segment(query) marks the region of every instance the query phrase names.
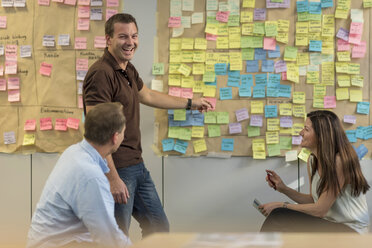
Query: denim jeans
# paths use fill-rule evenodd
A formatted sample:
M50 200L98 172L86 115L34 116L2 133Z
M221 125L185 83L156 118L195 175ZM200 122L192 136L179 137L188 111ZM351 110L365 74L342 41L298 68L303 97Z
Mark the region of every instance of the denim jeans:
M138 164L123 168L118 168L117 171L120 177L126 185L129 192L129 196L127 204L115 204L115 216L118 224L125 234L129 236L129 228L132 215L138 221L142 231L142 236L144 237L155 232L169 232L169 223L162 206L154 184L149 172L143 163Z

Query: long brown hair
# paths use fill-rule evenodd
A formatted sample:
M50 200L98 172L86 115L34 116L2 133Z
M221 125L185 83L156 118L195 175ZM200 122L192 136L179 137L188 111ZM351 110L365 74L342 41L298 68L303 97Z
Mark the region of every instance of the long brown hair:
M351 145L347 137L340 121L336 114L330 111L323 110L319 110L308 113L306 117L310 118L316 136L317 148L317 157L313 156L314 160L313 160L311 180L318 169L318 163L320 163L322 167L322 171L319 185L317 189L317 193L319 197L322 192L330 190L336 196L338 192L342 193L347 184L351 184L351 194L354 196L358 196L362 193L366 193L370 187L362 173L358 157L355 151ZM337 176L336 167L336 156L339 155L345 180L343 188L341 189Z

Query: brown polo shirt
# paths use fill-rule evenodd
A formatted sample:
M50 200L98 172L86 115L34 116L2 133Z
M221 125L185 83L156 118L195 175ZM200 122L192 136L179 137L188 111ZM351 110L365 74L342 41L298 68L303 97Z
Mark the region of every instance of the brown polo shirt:
M121 69L115 59L106 48L103 56L90 67L85 78L83 85L83 91L84 113L86 112L86 106L93 106L100 103L109 102L120 102L123 106L126 119L126 127L124 139L118 150L112 155L115 165L118 168L137 164L143 161L141 154L142 153L140 127L140 105L138 92L143 88L143 82L134 66L129 61L125 71Z

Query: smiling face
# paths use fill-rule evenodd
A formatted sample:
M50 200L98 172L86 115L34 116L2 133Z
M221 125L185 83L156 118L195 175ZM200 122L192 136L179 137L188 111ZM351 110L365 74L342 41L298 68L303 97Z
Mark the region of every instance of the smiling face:
M316 142L316 135L311 122L310 118L307 118L304 127L300 133L300 134L302 137L302 139L301 146L310 150L313 152L317 151L316 150L317 145Z
M118 63L124 70L129 60L130 61L133 57L135 52L138 46L138 34L137 29L135 23L122 23L118 22L114 24L114 29L113 38L106 34L106 41L108 46L108 50L114 57Z

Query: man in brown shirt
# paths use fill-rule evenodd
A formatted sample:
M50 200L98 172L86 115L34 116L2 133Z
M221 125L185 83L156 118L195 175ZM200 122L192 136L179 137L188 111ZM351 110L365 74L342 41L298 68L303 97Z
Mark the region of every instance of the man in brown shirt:
M203 112L211 108L211 104L204 98L190 99L175 97L152 90L146 87L135 68L130 62L138 46L138 28L135 18L128 14L119 13L111 17L105 24L105 33L107 46L102 57L91 66L85 78L83 86L84 112L88 112L94 105L104 102L120 102L124 108L124 113L127 121L124 141L116 152L107 158L110 171L107 175L110 182L111 192L115 200L115 216L120 227L128 236L131 214L139 221L143 236L156 232L169 232L169 224L163 209L151 177L145 166L141 155L142 151L141 144L139 103L158 108L169 109L193 108Z

